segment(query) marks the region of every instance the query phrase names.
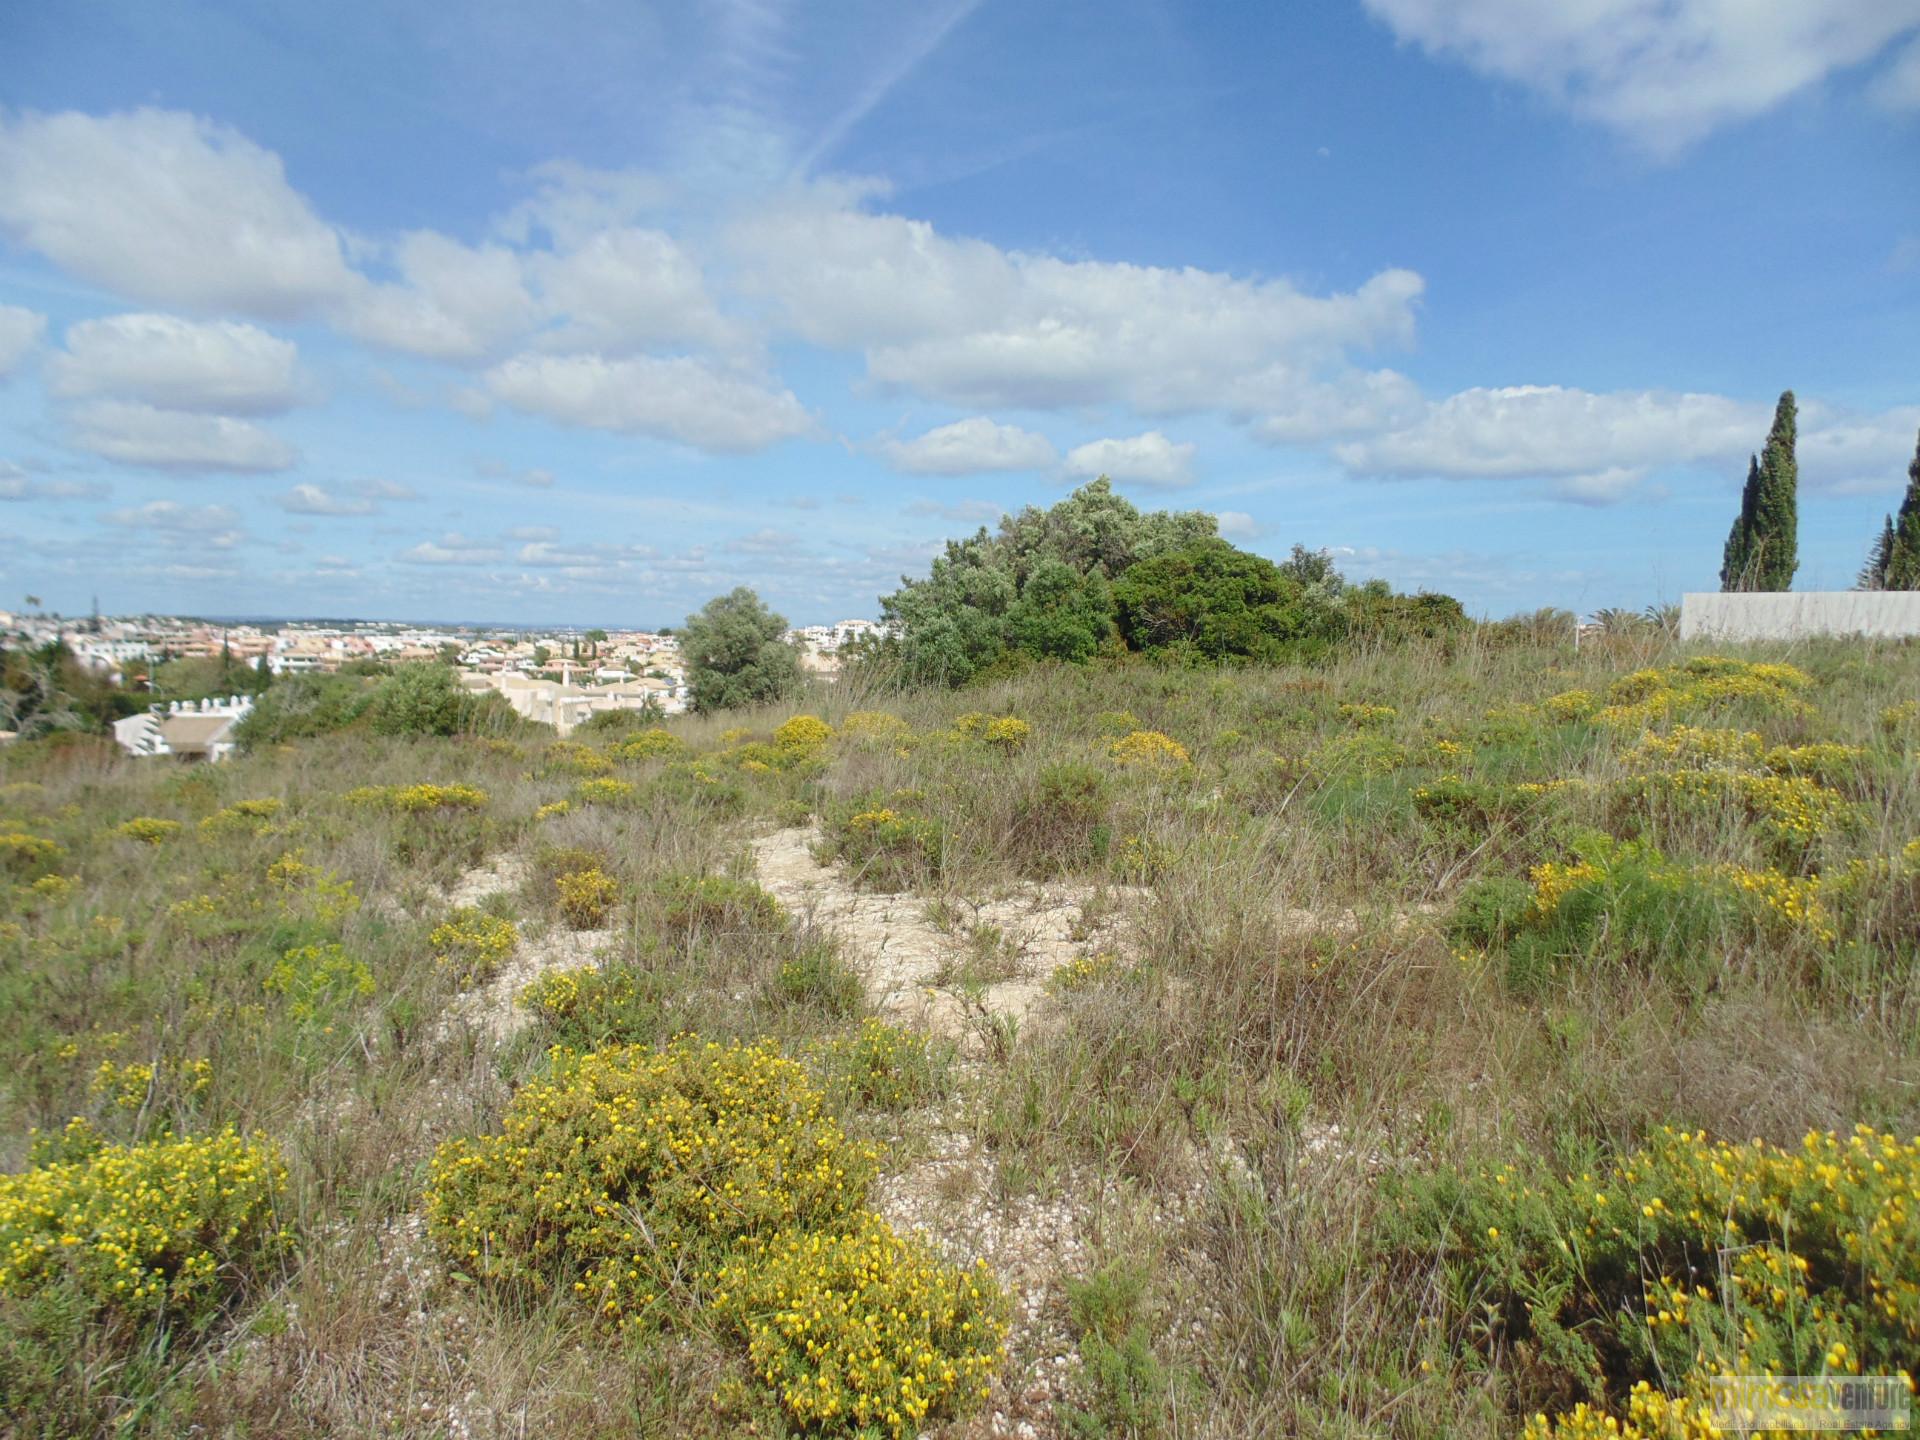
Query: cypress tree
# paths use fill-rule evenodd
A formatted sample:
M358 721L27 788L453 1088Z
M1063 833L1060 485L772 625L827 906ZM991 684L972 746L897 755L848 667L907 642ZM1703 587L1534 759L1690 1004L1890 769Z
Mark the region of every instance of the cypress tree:
M1889 565L1893 549L1895 532L1892 518L1890 514L1885 520L1883 528L1870 548L1868 556L1857 577L1855 589L1865 591L1878 591L1887 589Z
M1751 564L1752 560L1753 532L1760 488L1760 472L1757 456L1750 456L1749 471L1743 489L1741 507L1726 542L1721 573L1723 591L1734 592L1752 588Z
M1797 565L1797 517L1796 402L1792 391L1782 393L1760 462L1760 482L1752 539L1751 564L1754 590L1789 591Z
M1920 441L1916 442L1915 456L1908 469L1909 483L1895 522L1888 558L1884 588L1892 590L1920 590Z

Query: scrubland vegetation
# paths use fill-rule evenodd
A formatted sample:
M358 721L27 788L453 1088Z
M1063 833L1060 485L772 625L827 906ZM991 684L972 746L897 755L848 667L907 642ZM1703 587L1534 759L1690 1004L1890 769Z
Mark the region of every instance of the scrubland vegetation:
M555 740L481 716L444 735L286 729L217 768L130 762L85 739L14 746L0 776L0 1391L13 1434L270 1435L1696 1435L1711 1374L1912 1372L1920 1326L1920 651L1835 644L1716 656L1651 631L1573 650L1520 628L1479 627L1277 667L1035 664L959 690L895 694L854 681L773 707ZM895 894L956 935L957 1028L917 1031L863 979L875 957L756 883L754 837L801 825L844 884ZM888 1206L938 1138L961 1147L925 1211L1051 1205L1077 1241L1014 1278ZM1088 942L1018 1014L988 1002L1012 940L970 920L984 900L1070 893Z

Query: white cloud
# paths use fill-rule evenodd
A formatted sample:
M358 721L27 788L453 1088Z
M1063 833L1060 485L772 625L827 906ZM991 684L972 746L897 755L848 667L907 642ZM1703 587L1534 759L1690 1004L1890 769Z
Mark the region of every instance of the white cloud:
M48 366L49 389L64 398L114 396L166 408L241 415L274 413L290 407L297 400L296 346L251 325L233 322L195 322L161 314L127 314L80 322L67 329L64 349Z
M916 474L955 475L988 472L1044 469L1053 465L1058 458L1055 448L1045 436L983 417L974 417L940 426L909 442L889 441L880 448L894 469Z
M171 470L200 471L268 472L289 468L297 457L289 445L249 421L223 416L200 415L162 409L138 402L98 401L80 406L73 414L73 443L82 449L118 463Z
M1541 5L1522 0L1364 0L1368 9L1400 37L1436 55L1459 59L1477 71L1525 86L1579 115L1603 122L1654 154L1671 155L1718 128L1756 116L1839 71L1867 61L1920 21L1920 0L1597 0Z
M999 519L1005 512L1004 507L992 501L966 500L950 503L921 499L906 507L906 513L915 516L934 516L948 521L971 524L984 524Z
M1248 512L1230 511L1219 511L1216 515L1219 535L1229 539L1255 539L1264 533L1264 528Z
M46 320L44 316L23 307L0 304L0 381L9 378L25 358L38 344L45 330Z
M1191 463L1197 446L1191 443L1175 443L1155 429L1134 437L1101 439L1073 448L1064 459L1067 471L1080 476L1105 475L1118 482L1170 488L1185 486L1192 482Z
M424 541L401 553L399 558L403 563L423 565L475 566L493 563L502 558L502 550L492 542L471 538L455 532L444 536L438 541Z
M1875 81L1871 93L1876 101L1893 111L1920 109L1920 35L1916 35L1904 45Z
M143 505L109 512L101 518L116 526L166 532L170 534L219 535L235 530L239 523L239 514L229 507L216 504L186 505L170 500L154 500Z
M1627 497L1655 468L1680 467L1718 469L1740 479L1746 456L1761 449L1772 419L1772 405L1709 394L1650 391L1591 392L1557 385L1469 389L1428 405L1417 419L1399 428L1334 447L1337 458L1354 474L1379 477L1534 480L1548 482L1548 494L1577 503L1606 505ZM1797 450L1803 482L1813 489L1851 488L1878 475L1890 488L1904 473L1920 406L1862 415L1802 399Z
M525 285L522 257L499 245L471 247L434 232L412 232L399 239L393 258L403 283L357 286L339 312L339 325L348 333L386 348L435 359L458 362L481 360L538 322L540 311Z
M745 329L722 315L709 293L701 268L677 241L660 230L624 227L580 237L577 247L558 253L538 253L529 265L548 310L563 320L556 331L542 337L542 347L560 350L591 350L618 355L676 342L719 351L750 350Z
M107 485L96 481L70 480L39 480L32 478L26 469L12 462L0 461L0 501L11 502L98 499L109 493Z
M370 499L334 494L317 485L302 482L278 497L277 502L281 508L291 513L317 516L340 517L366 515L374 512L375 506Z
M338 237L287 182L279 158L224 126L180 112L144 109L97 117L76 113L0 117L0 231L81 278L147 302L294 319L346 294L355 286Z
M356 482L353 488L358 495L371 500L412 501L420 498L418 492L402 483L381 479L369 479Z
M792 393L720 371L689 357L664 358L640 356L615 361L596 355L562 356L520 355L488 371L484 379L491 396L512 408L568 425L646 435L717 452L746 453L763 449L782 440L815 433L816 423Z
M783 327L815 345L864 350L871 377L923 395L969 406L1050 409L1113 402L1150 415L1220 410L1250 421L1284 407L1301 386L1349 369L1349 352L1410 342L1423 281L1409 270L1383 270L1352 292L1313 296L1282 280L1246 280L1218 272L1085 261L1006 251L980 240L942 236L928 223L862 209L875 187L820 183L733 225L727 241L745 289L768 300Z

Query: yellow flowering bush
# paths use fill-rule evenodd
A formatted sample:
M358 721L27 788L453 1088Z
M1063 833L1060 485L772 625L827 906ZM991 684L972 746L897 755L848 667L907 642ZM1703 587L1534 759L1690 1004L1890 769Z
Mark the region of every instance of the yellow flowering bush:
M1149 769L1173 769L1190 764L1190 753L1182 744L1159 731L1136 730L1112 742L1109 748L1109 755L1116 765Z
M806 1072L767 1042L723 1046L684 1036L662 1047L618 1046L588 1054L554 1049L549 1073L514 1097L498 1134L442 1144L432 1161L426 1199L429 1234L460 1270L486 1282L537 1293L572 1293L605 1324L627 1331L684 1322L689 1305L707 1305L742 1341L754 1369L798 1425L831 1431L900 1434L979 1397L1000 1354L1004 1301L985 1269L956 1270L863 1209L880 1150L846 1137Z
M0 833L0 865L18 872L27 872L57 863L67 853L57 841L17 831Z
M217 811L201 820L198 827L206 835L258 830L263 828L283 809L283 802L277 798L267 797L236 802Z
M1626 1399L1626 1422L1647 1435L1693 1434L1687 1413L1666 1411L1635 1387L1661 1384L1698 1405L1713 1374L1906 1374L1920 1346L1920 1142L1860 1125L1851 1135L1811 1131L1797 1148L1713 1140L1701 1131L1664 1129L1599 1173L1541 1175L1512 1167L1415 1183L1407 1196L1417 1231L1451 1251L1458 1294L1479 1296L1475 1307L1502 1316L1497 1344L1526 1343L1591 1397L1588 1407L1556 1419L1538 1415L1528 1433L1542 1437L1633 1432L1605 1428L1614 1400Z
M570 801L564 798L538 806L532 818L538 823L570 814L572 807Z
M604 925L619 894L617 882L596 865L581 869L568 871L555 877L555 887L560 911L569 925L576 930L598 929Z
M336 942L291 948L261 982L266 992L282 997L292 1018L304 1021L329 1022L339 1011L375 994L376 986L370 967L348 955L344 947Z
M613 761L605 754L593 747L569 740L555 740L547 746L540 759L540 772L547 775L590 776L604 774L612 769Z
M444 810L476 810L484 807L490 800L486 792L476 787L458 783L446 785L420 783L404 786L365 786L349 791L344 798L352 804L412 814Z
M1541 703L1541 709L1554 721L1563 723L1592 716L1599 704L1589 690L1573 689L1550 696Z
M906 722L898 716L886 711L857 711L845 716L840 727L840 735L849 739L889 742L898 741L910 732Z
M822 1064L831 1088L855 1105L886 1110L902 1110L934 1098L942 1087L937 1060L926 1036L870 1017L853 1033L826 1043L821 1050Z
M685 742L665 729L657 726L641 730L627 737L611 748L609 753L613 758L624 761L639 761L678 754L685 749Z
M874 805L848 813L830 827L837 856L858 869L866 882L887 889L905 889L941 865L942 835L934 821L885 805Z
M878 1215L863 1211L846 1226L826 1233L797 1229L745 1240L737 1260L717 1271L712 1308L745 1336L749 1362L798 1427L898 1436L920 1433L928 1419L962 1410L985 1399L993 1371L1003 1357L1004 1304L983 1260L966 1270L947 1265L918 1237L901 1237Z
M1110 950L1082 955L1057 967L1047 981L1048 988L1060 992L1068 992L1091 987L1114 975L1119 966L1119 956Z
M176 820L142 816L130 819L115 827L112 832L117 837L155 846L178 833L183 826Z
M1723 769L1681 769L1625 777L1611 788L1611 797L1616 809L1666 821L1688 816L1714 821L1731 813L1745 817L1777 845L1789 850L1798 850L1828 835L1851 828L1860 821L1860 809L1839 792L1800 775L1758 775Z
M429 942L437 967L452 972L458 984L469 985L489 979L518 945L518 930L512 921L471 908L463 907L455 910L430 933Z
M637 793L637 788L632 782L612 777L598 777L582 781L576 788L575 795L585 804L620 804L632 800Z
M164 1091L180 1098L205 1093L213 1083L213 1068L210 1059L199 1058L185 1061L162 1059L159 1063L138 1062L120 1063L107 1059L100 1062L89 1082L89 1094L109 1099L120 1109L139 1110L155 1095Z
M677 1287L705 1281L743 1238L796 1227L831 1227L857 1211L878 1161L878 1148L849 1139L824 1109L822 1096L801 1067L767 1044L721 1046L686 1035L663 1047L619 1046L588 1054L555 1049L549 1073L517 1093L497 1134L445 1143L435 1154L426 1198L429 1232L457 1265L483 1280L576 1293L608 1322L623 1325L650 1323Z
M643 972L622 968L548 971L520 992L516 1003L531 1014L550 1043L581 1049L595 1049L610 1043L628 1043L655 1035L661 1012Z
M989 719L978 736L985 743L1008 753L1019 750L1030 737L1031 727L1024 721L1014 716L1008 715Z
M1606 704L1590 717L1601 725L1623 730L1642 729L1662 719L1711 714L1737 705L1774 713L1798 713L1807 708L1797 695L1814 684L1810 676L1790 665L1766 663L1752 664L1723 657L1699 656L1677 666L1636 671L1613 682L1605 693Z
M1338 715L1352 725L1362 727L1382 725L1396 718L1398 712L1394 707L1362 703L1342 703L1337 708Z
M807 752L817 749L831 739L834 732L826 722L811 714L800 714L789 718L774 731L774 743L783 750Z
M243 1139L230 1130L204 1137L168 1138L130 1146L95 1144L84 1157L58 1160L15 1174L0 1175L0 1294L25 1299L50 1286L69 1285L93 1308L138 1320L172 1317L196 1327L211 1318L239 1287L264 1276L289 1247L290 1236L277 1223L277 1203L286 1186L286 1171L273 1144L263 1138Z

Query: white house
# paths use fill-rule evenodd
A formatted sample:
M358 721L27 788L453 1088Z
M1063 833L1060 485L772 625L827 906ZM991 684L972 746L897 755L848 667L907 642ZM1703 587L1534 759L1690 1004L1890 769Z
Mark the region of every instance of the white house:
M114 737L124 750L134 756L166 756L187 762L221 761L231 757L237 749L233 731L251 710L253 701L251 696L231 696L220 699L177 701L113 722Z

